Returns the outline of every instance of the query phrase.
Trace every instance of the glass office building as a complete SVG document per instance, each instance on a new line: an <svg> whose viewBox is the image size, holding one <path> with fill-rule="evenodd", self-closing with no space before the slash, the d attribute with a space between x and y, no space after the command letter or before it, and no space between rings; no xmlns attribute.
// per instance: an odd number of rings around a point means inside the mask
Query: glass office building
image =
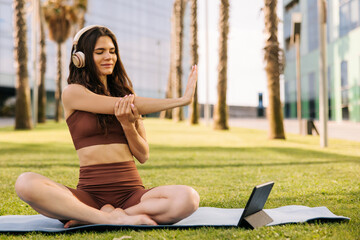
<svg viewBox="0 0 360 240"><path fill-rule="evenodd" d="M360 122L360 20L360 0L327 0L327 69L328 91L329 120L337 121L347 120ZM297 116L296 109L296 61L295 46L291 42L291 17L293 13L301 13L302 17L301 26L300 45L300 49L302 117L309 119L317 119L319 115L319 33L317 0L284 0L283 4L284 10L284 35L286 62L286 66L284 75L285 81L285 107L284 112L286 118L294 118Z"/></svg>
<svg viewBox="0 0 360 240"><path fill-rule="evenodd" d="M173 0L110 0L104 1L88 0L88 10L85 17L86 22L85 25L90 25L95 24L107 26L114 32L117 38L119 46L121 59L129 76L133 83L135 91L139 96L160 98L164 98L170 69L170 47L171 19ZM14 47L13 40L13 11L12 0L0 0L0 94L5 98L15 95L15 73L13 51ZM53 100L53 93L55 88L56 66L56 47L55 43L47 39L46 46L47 57L46 88L48 92L48 114L52 116ZM189 29L187 25L189 24L189 11L187 11L184 21L185 30L184 39L183 84L186 84L187 77L190 61L189 56ZM72 43L72 39L69 39L64 45L64 87L66 84L66 78L68 74L68 68ZM32 72L31 53L30 49L31 45L31 13L27 14L28 26L28 36L29 61L28 65L30 85L33 86L31 78Z"/></svg>

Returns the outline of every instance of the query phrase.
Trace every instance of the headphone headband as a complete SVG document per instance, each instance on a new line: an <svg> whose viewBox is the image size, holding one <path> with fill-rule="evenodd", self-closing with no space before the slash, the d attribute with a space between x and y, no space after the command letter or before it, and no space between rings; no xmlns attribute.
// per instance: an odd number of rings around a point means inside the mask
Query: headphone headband
<svg viewBox="0 0 360 240"><path fill-rule="evenodd" d="M73 41L73 45L77 45L77 44L79 40L82 35L83 34L87 31L95 27L103 27L105 26L97 25L90 25L88 26L87 26L78 31L76 35L74 37Z"/></svg>
<svg viewBox="0 0 360 240"><path fill-rule="evenodd" d="M85 32L93 28L97 27L101 27L105 28L113 34L111 30L101 25L89 25L89 26L82 28L75 36L73 40L73 46L72 61L74 65L78 68L83 68L85 65L85 55L83 52L79 51L77 51L77 45L80 38Z"/></svg>

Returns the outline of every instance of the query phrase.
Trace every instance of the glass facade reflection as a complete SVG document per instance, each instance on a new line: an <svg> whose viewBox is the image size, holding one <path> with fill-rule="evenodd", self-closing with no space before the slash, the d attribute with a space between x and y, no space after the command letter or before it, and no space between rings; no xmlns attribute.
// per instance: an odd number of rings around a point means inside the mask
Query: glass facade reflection
<svg viewBox="0 0 360 240"><path fill-rule="evenodd" d="M106 26L112 30L117 37L121 58L127 72L132 82L137 95L147 97L164 98L170 69L170 51L171 17L173 4L173 0L110 0L104 1L88 0L88 10L85 16L85 25L97 24ZM14 96L15 78L14 57L13 52L14 48L13 31L13 0L0 0L0 85L1 95L4 95L4 89L11 89ZM46 88L50 93L54 91L55 87L56 67L56 44L47 38L46 43L47 62L46 81ZM183 69L183 85L185 86L190 65L189 53L184 51L189 51L189 26L189 12L187 8L185 13L184 26L186 26L184 34L184 40ZM29 52L28 57L29 81L31 88L33 84L31 79L32 71L31 53L30 49L31 45L31 13L27 14L27 39ZM65 87L72 45L72 39L69 39L64 45L64 85ZM49 101L51 105L52 98L50 95ZM27 7L29 10L30 3Z"/></svg>
<svg viewBox="0 0 360 240"><path fill-rule="evenodd" d="M339 121L346 120L360 122L360 72L358 66L360 66L360 50L359 46L360 36L360 0L327 0L327 61L328 101L329 111L328 115L331 120ZM302 14L300 55L301 75L301 85L302 113L304 118L318 118L319 92L319 79L320 73L319 62L320 58L319 49L319 36L318 1L314 0L298 1L300 0L289 0L284 2L284 39L287 44L290 38L289 31L291 24L290 14L297 11ZM285 85L285 117L296 118L296 99L293 98L294 92L292 86L296 85L296 70L295 72L296 60L294 57L294 47L290 43L285 50L286 60L286 65L284 73Z"/></svg>
<svg viewBox="0 0 360 240"><path fill-rule="evenodd" d="M164 97L169 70L171 18L172 8L172 1L142 0L131 1L125 0L110 0L105 2L93 0L88 2L89 8L86 17L86 25L97 24L109 27L115 34L118 41L121 59L129 76L133 83L136 93L141 96L154 97Z"/></svg>
<svg viewBox="0 0 360 240"><path fill-rule="evenodd" d="M340 36L344 36L345 35L350 31L359 26L360 26L360 3L359 5L360 0L340 0L339 3L339 15L340 19L339 32Z"/></svg>
<svg viewBox="0 0 360 240"><path fill-rule="evenodd" d="M307 3L307 21L308 41L308 47L309 51L316 50L319 46L319 41L318 24L313 24L318 22L318 12L317 1L312 0L308 0Z"/></svg>

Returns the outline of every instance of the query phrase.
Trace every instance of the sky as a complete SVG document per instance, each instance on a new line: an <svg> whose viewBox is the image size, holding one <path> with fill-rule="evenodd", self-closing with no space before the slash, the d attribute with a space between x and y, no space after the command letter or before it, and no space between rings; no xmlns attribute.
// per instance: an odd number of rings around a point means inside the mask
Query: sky
<svg viewBox="0 0 360 240"><path fill-rule="evenodd" d="M258 93L263 93L264 105L267 106L267 100L266 77L264 67L263 55L264 39L264 18L261 9L264 4L263 0L242 1L238 0L230 0L230 19L229 17L230 27L228 45L228 78L227 105L246 106L258 106ZM219 34L218 28L219 12L219 1L209 0L198 0L198 21L199 61L198 65L199 73L198 86L199 92L198 94L200 103L206 103L206 77L205 73L206 65L205 61L206 55L206 43L205 38L206 34L205 27L205 1L208 1L208 50L209 48L208 57L209 61L208 88L209 89L208 100L210 104L214 104L217 99L217 76L218 56ZM279 18L281 19L282 0L278 0L278 10ZM282 25L280 22L279 27L279 40L282 45Z"/></svg>

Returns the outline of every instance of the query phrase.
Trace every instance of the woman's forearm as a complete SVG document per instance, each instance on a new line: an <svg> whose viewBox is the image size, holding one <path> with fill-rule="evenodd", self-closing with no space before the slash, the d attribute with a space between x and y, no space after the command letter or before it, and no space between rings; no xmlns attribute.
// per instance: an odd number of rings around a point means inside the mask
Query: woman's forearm
<svg viewBox="0 0 360 240"><path fill-rule="evenodd" d="M184 106L190 104L191 101L189 101L183 98L171 98L161 99L149 98L135 96L134 103L138 110L140 114L144 115L145 114L154 113L173 108L178 107Z"/></svg>
<svg viewBox="0 0 360 240"><path fill-rule="evenodd" d="M134 157L141 163L145 163L148 160L149 156L149 146L147 142L141 136L137 131L135 126L133 125L135 124L130 124L124 125L122 124L128 143L129 148Z"/></svg>
<svg viewBox="0 0 360 240"><path fill-rule="evenodd" d="M62 91L62 98L66 114L70 114L74 110L79 110L102 114L114 114L114 108L117 101L119 101L119 97L113 97L101 95L92 92L81 85L77 84L70 84ZM140 114L146 114L158 112L165 110L190 104L194 95L197 79L197 70L194 66L189 77L185 91L182 97L176 98L159 99L140 97L136 96L133 103L137 108Z"/></svg>
<svg viewBox="0 0 360 240"><path fill-rule="evenodd" d="M190 74L188 80L183 96L179 98L175 98L159 99L139 97L135 97L134 103L138 110L140 114L147 114L161 111L190 104L194 95L197 79L197 65L193 66Z"/></svg>

